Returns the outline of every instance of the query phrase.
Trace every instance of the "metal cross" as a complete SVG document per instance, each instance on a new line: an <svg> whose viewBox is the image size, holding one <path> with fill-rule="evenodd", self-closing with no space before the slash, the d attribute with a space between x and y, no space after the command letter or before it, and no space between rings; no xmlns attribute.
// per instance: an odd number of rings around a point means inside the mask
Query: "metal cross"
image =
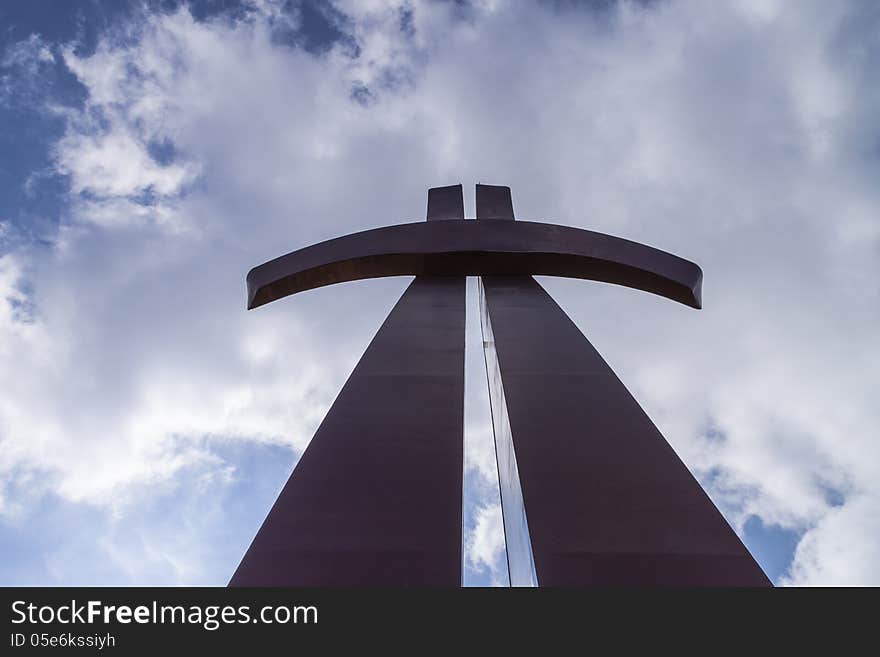
<svg viewBox="0 0 880 657"><path fill-rule="evenodd" d="M702 272L696 264L651 247L601 233L547 223L515 221L509 187L476 185L476 221L464 219L462 185L429 189L427 222L402 224L356 233L303 248L254 268L247 276L249 310L295 293L345 281L401 275L416 276L380 328L317 431L230 582L234 586L458 586L461 582L465 297L465 276L480 276L481 318L501 494L509 577L513 586L769 586L770 582L692 475L598 352L531 275L563 276L619 284L700 308Z"/></svg>

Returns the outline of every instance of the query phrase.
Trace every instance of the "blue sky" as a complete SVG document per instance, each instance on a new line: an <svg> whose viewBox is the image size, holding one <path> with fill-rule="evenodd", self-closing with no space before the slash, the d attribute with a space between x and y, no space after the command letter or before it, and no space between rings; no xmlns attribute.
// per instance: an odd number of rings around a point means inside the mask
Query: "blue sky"
<svg viewBox="0 0 880 657"><path fill-rule="evenodd" d="M4 2L0 10L0 545L3 584L224 584L354 363L407 282L402 279L363 281L310 292L251 313L244 312L244 274L251 266L290 249L350 231L422 218L429 186L482 182L512 185L517 216L601 230L651 244L696 261L705 269L705 309L695 314L638 292L580 281L541 280L625 381L773 579L780 584L880 584L880 448L874 374L880 367L876 335L880 317L880 92L874 82L880 63L880 10L872 2L512 2L501 0L465 2L108 2ZM506 574L473 280L469 285L466 435L466 584L504 584Z"/></svg>

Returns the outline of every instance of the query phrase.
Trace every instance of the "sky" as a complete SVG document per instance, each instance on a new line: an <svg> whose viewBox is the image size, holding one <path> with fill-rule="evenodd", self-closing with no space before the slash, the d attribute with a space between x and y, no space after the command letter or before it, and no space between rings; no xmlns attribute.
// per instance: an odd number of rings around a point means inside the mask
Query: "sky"
<svg viewBox="0 0 880 657"><path fill-rule="evenodd" d="M777 585L880 585L880 405L878 399L880 303L880 3L867 1L543 1L172 1L33 0L0 4L0 555L0 583L7 585L225 585L340 387L409 279L395 278L353 282L307 292L246 313L244 278L250 267L299 247L356 230L424 219L427 187L464 183L466 215L474 216L474 183L510 185L517 217L592 229L643 242L697 262L704 270L704 309L698 312L636 290L585 281L540 279L624 381ZM466 378L464 583L505 586L507 576L474 282L469 280Z"/></svg>

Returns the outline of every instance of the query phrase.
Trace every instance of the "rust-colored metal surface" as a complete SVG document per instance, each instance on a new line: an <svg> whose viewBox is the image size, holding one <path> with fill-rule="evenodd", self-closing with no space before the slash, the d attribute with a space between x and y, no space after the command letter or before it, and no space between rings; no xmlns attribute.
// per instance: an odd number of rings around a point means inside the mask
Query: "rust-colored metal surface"
<svg viewBox="0 0 880 657"><path fill-rule="evenodd" d="M702 272L694 263L654 248L612 236L576 228L536 222L474 221L448 221L438 220L385 227L352 234L306 247L256 267L247 274L248 308L254 308L294 293L340 282L370 278L406 275L449 275L466 276L535 274L587 279L613 283L657 294L696 308L700 308Z"/></svg>
<svg viewBox="0 0 880 657"><path fill-rule="evenodd" d="M617 586L770 586L769 580L697 482L643 410L581 331L531 276L485 276L481 279L484 344L501 376L489 372L493 418L504 417L504 423L495 422L496 449L516 465L499 468L507 543L514 546L530 545L531 551L521 548L509 554L512 584L566 587ZM477 190L477 218L508 219L512 226L514 215L509 193ZM481 198L488 199L488 209L481 205Z"/></svg>
<svg viewBox="0 0 880 657"><path fill-rule="evenodd" d="M583 334L533 277L483 277L482 285L492 330L513 444L538 586L769 586L769 580L697 482L631 394ZM502 492L516 488L517 483L502 482ZM519 528L505 517L505 527Z"/></svg>
<svg viewBox="0 0 880 657"><path fill-rule="evenodd" d="M230 581L231 586L406 587L458 587L461 583L461 553L464 385L465 278L419 276L408 287L375 336L318 429ZM431 190L427 219L454 211L456 192L461 203L461 186Z"/></svg>

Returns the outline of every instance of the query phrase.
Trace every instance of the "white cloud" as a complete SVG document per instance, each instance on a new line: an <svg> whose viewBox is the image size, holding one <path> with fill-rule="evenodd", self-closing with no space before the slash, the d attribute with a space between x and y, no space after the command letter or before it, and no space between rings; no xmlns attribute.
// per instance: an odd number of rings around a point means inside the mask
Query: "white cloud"
<svg viewBox="0 0 880 657"><path fill-rule="evenodd" d="M518 216L578 225L638 239L698 261L705 268L705 310L698 313L627 290L583 282L547 281L547 285L627 383L687 463L702 476L738 526L752 513L768 523L805 531L790 581L878 583L877 554L869 547L880 481L874 373L880 369L876 334L880 312L880 208L876 122L880 97L867 83L880 52L859 3L656 4L648 9L626 2L607 12L496 2L463 9L437 3L340 3L360 53L343 43L318 56L273 41L271 11L198 23L184 10L128 25L124 40L109 33L91 57L63 49L64 60L90 94L55 150L58 169L70 175L72 204L52 248L21 249L3 259L0 328L0 472L9 484L24 471L45 473L34 485L68 499L124 511L131 499L193 470L227 468L204 436L273 442L302 449L404 281L371 281L312 292L249 314L243 311L243 276L250 266L304 244L361 228L421 218L428 186L460 181L511 184ZM495 562L499 537L489 505L480 512L470 558L477 567ZM157 144L172 146L168 159L154 155ZM845 550L834 541L842 530L852 539ZM17 509L8 485L4 509Z"/></svg>
<svg viewBox="0 0 880 657"><path fill-rule="evenodd" d="M880 506L880 499L870 495L856 495L839 508L835 508L824 514L820 521L805 534L798 546L793 568L785 583L797 585L823 585L857 586L880 580L880 544L876 538L880 533L880 521L877 511Z"/></svg>
<svg viewBox="0 0 880 657"><path fill-rule="evenodd" d="M475 527L468 537L466 548L467 559L471 567L479 571L489 571L496 581L504 578L507 574L499 573L499 567L506 567L506 562L501 558L504 547L503 522L500 504L490 504L478 508L475 514Z"/></svg>
<svg viewBox="0 0 880 657"><path fill-rule="evenodd" d="M0 60L0 65L8 67L23 66L29 74L35 74L39 69L39 64L54 62L54 56L45 41L38 34L31 34L28 38L18 41L6 49L3 56Z"/></svg>
<svg viewBox="0 0 880 657"><path fill-rule="evenodd" d="M55 58L48 44L38 34L31 34L28 38L12 43L0 53L0 106L22 104L27 102L35 96L39 87L39 82L46 66L55 62Z"/></svg>
<svg viewBox="0 0 880 657"><path fill-rule="evenodd" d="M143 142L117 128L104 134L98 135L69 134L59 145L59 163L61 171L71 176L71 191L76 194L85 192L103 197L132 196L152 190L162 196L177 193L193 176L186 166L161 166L151 158Z"/></svg>

